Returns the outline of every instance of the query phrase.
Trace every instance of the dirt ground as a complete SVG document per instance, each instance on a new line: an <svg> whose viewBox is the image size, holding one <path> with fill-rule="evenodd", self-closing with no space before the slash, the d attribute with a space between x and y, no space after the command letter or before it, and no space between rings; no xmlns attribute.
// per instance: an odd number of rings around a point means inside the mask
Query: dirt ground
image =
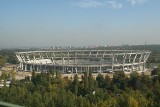
<svg viewBox="0 0 160 107"><path fill-rule="evenodd" d="M25 72L17 69L18 67L18 65L8 65L6 66L1 68L0 71L0 77L2 73L2 72L6 72L7 74L11 72L14 73L15 77L15 79L19 80L24 79L26 78L24 77L31 76L31 72ZM146 75L151 75L151 73L152 69L148 68L145 72L139 71L137 72L141 75L143 73ZM67 77L73 79L75 74L62 74L62 77ZM103 76L109 75L112 79L113 77L113 73L108 74L110 73L102 73ZM98 74L99 73L93 73L93 77L96 78ZM126 76L128 76L128 78L131 72L125 72ZM84 74L78 74L79 79L81 79L81 76Z"/></svg>
<svg viewBox="0 0 160 107"><path fill-rule="evenodd" d="M19 80L24 79L25 79L26 76L31 76L31 72L27 72L21 71L17 69L19 67L16 65L8 65L6 66L1 68L0 71L0 77L3 71L4 72L8 74L12 72L13 75L14 73L15 79Z"/></svg>

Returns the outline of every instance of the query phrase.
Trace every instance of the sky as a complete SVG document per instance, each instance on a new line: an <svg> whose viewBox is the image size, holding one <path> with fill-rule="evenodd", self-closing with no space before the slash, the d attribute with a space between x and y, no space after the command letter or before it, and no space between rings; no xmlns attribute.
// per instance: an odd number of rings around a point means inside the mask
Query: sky
<svg viewBox="0 0 160 107"><path fill-rule="evenodd" d="M61 46L86 46L109 45L122 45L126 44L135 45L142 45L146 43L149 44L160 44L160 0L0 0L0 48L40 47Z"/></svg>

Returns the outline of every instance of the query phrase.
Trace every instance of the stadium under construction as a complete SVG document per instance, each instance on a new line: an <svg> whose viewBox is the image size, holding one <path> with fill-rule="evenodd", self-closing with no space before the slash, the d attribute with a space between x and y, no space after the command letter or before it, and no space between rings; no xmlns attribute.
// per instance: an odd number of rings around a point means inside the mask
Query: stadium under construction
<svg viewBox="0 0 160 107"><path fill-rule="evenodd" d="M20 64L20 69L25 71L29 71L46 72L50 70L57 70L63 73L82 73L87 71L91 71L97 73L102 73L116 71L145 71L146 67L146 62L151 52L150 51L138 50L54 50L52 51L34 51L20 52L16 52L16 55Z"/></svg>

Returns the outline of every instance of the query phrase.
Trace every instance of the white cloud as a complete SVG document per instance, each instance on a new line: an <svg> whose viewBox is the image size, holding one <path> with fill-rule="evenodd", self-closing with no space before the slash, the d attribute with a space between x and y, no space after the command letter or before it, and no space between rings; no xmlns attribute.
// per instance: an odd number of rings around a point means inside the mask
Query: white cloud
<svg viewBox="0 0 160 107"><path fill-rule="evenodd" d="M84 8L93 8L105 6L109 6L114 9L122 8L123 4L122 6L122 3L117 2L113 0L100 1L96 0L79 0L81 1L72 2L72 5L77 7Z"/></svg>
<svg viewBox="0 0 160 107"><path fill-rule="evenodd" d="M73 5L79 7L84 8L88 8L95 7L93 8L98 7L99 7L103 5L103 3L93 0L84 0L77 2L73 2Z"/></svg>
<svg viewBox="0 0 160 107"><path fill-rule="evenodd" d="M111 7L115 9L120 8L122 8L123 4L122 6L122 3L119 3L115 1L107 1L105 2L111 6Z"/></svg>
<svg viewBox="0 0 160 107"><path fill-rule="evenodd" d="M120 1L119 3L118 0L78 0L74 2L72 2L72 6L83 8L92 8L103 7L101 6L105 7L106 6L107 7L108 6L114 9L119 9L123 7L123 5ZM127 2L131 2L129 3L133 6L140 4L143 4L147 2L149 0L127 0L123 3L125 4L125 2L129 1Z"/></svg>
<svg viewBox="0 0 160 107"><path fill-rule="evenodd" d="M133 7L134 6L137 4L143 4L147 2L147 0L129 0L129 1Z"/></svg>

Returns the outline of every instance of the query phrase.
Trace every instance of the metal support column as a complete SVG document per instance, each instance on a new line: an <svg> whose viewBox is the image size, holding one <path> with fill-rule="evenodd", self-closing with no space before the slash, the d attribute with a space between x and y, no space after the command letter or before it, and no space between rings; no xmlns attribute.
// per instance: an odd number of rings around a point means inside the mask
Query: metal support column
<svg viewBox="0 0 160 107"><path fill-rule="evenodd" d="M75 69L77 75L77 66Z"/></svg>
<svg viewBox="0 0 160 107"><path fill-rule="evenodd" d="M101 66L100 67L100 73L102 73Z"/></svg>
<svg viewBox="0 0 160 107"><path fill-rule="evenodd" d="M73 74L74 69L73 71L73 67L70 68L72 69L71 71Z"/></svg>
<svg viewBox="0 0 160 107"><path fill-rule="evenodd" d="M142 53L139 59L139 71L141 71L141 62L143 55Z"/></svg>
<svg viewBox="0 0 160 107"><path fill-rule="evenodd" d="M21 69L24 70L23 63L21 63Z"/></svg>
<svg viewBox="0 0 160 107"><path fill-rule="evenodd" d="M37 64L36 68L38 68L35 70L39 71L39 66Z"/></svg>
<svg viewBox="0 0 160 107"><path fill-rule="evenodd" d="M32 64L30 66L30 71L32 72L33 71Z"/></svg>
<svg viewBox="0 0 160 107"><path fill-rule="evenodd" d="M111 55L112 59L112 72L114 68L114 55L113 54Z"/></svg>
<svg viewBox="0 0 160 107"><path fill-rule="evenodd" d="M82 72L82 66L81 68L81 74Z"/></svg>
<svg viewBox="0 0 160 107"><path fill-rule="evenodd" d="M124 57L123 62L123 70L124 72L124 68L126 57L128 55L124 54L123 59Z"/></svg>
<svg viewBox="0 0 160 107"><path fill-rule="evenodd" d="M146 67L144 66L146 66L144 61L143 66L143 70L144 72Z"/></svg>
<svg viewBox="0 0 160 107"><path fill-rule="evenodd" d="M22 65L20 61L19 66L19 68L22 69Z"/></svg>
<svg viewBox="0 0 160 107"><path fill-rule="evenodd" d="M25 66L25 71L27 71L27 64L23 65Z"/></svg>

